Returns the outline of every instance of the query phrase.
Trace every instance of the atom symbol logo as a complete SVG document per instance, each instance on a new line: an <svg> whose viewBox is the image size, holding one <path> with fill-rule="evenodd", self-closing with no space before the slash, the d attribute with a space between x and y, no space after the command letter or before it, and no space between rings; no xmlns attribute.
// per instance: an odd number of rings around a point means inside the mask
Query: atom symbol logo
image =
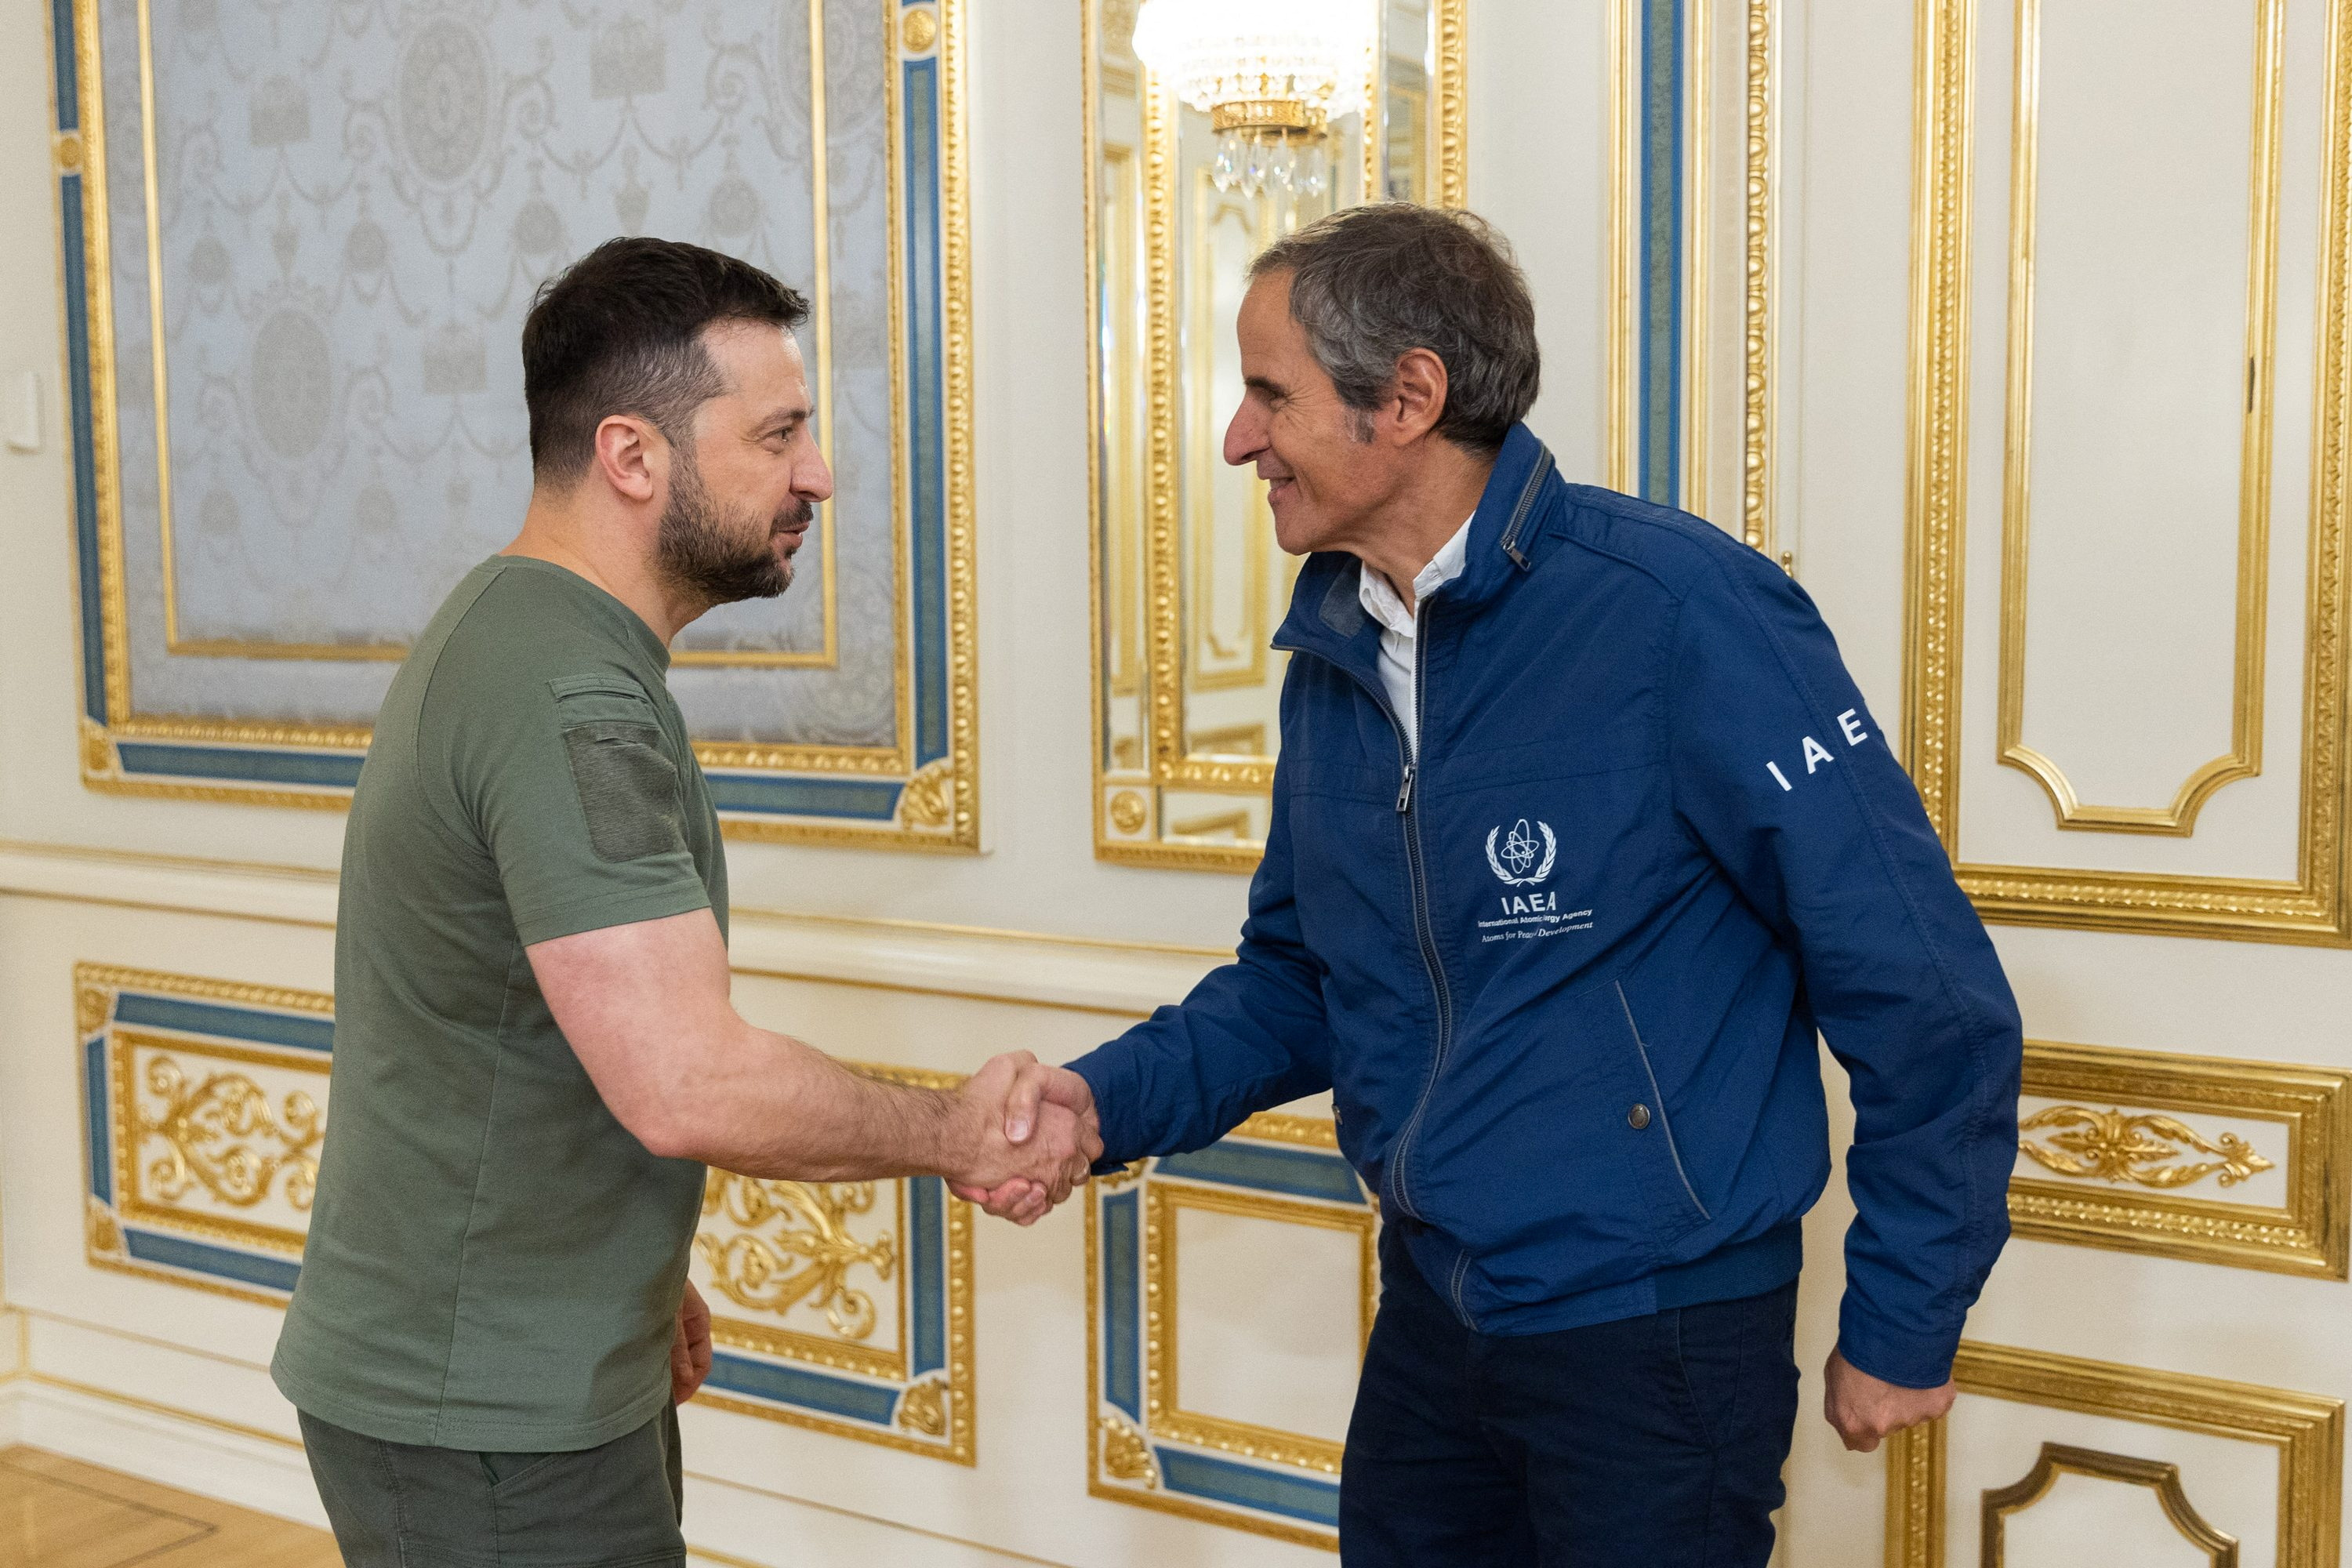
<svg viewBox="0 0 2352 1568"><path fill-rule="evenodd" d="M1543 882L1550 874L1556 858L1557 840L1548 823L1538 821L1531 825L1523 817L1511 826L1507 834L1500 826L1491 829L1486 839L1486 853L1492 871L1507 886L1519 886Z"/></svg>
<svg viewBox="0 0 2352 1568"><path fill-rule="evenodd" d="M1503 859L1514 875L1523 876L1536 862L1537 844L1527 819L1522 818L1515 824L1504 840L1502 851Z"/></svg>

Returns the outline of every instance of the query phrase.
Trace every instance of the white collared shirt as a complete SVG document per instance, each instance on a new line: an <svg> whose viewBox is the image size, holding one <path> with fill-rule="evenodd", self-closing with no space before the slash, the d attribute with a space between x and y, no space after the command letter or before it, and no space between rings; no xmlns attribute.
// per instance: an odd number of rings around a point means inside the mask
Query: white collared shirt
<svg viewBox="0 0 2352 1568"><path fill-rule="evenodd" d="M1461 574L1466 563L1467 539L1474 515L1436 552L1412 581L1415 610L1409 610L1385 576L1366 563L1360 572L1360 600L1363 607L1382 627L1378 673L1409 742L1418 754L1417 708L1414 675L1419 606Z"/></svg>

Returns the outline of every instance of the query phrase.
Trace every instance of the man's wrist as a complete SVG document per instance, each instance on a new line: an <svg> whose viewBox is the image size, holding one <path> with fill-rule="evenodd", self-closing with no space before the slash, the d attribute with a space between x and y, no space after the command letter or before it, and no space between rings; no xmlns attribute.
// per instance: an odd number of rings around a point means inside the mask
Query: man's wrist
<svg viewBox="0 0 2352 1568"><path fill-rule="evenodd" d="M929 1091L936 1095L936 1133L926 1160L937 1162L938 1173L951 1182L987 1185L982 1167L989 1143L994 1112L976 1103L965 1089Z"/></svg>

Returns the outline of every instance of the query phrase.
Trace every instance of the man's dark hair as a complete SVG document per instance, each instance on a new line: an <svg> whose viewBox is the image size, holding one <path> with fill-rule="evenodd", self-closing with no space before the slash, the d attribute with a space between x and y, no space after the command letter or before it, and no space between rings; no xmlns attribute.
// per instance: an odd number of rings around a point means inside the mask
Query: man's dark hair
<svg viewBox="0 0 2352 1568"><path fill-rule="evenodd" d="M621 413L647 419L675 445L687 442L695 408L724 389L723 377L698 336L712 322L741 321L793 329L808 317L803 296L749 263L696 245L646 237L618 237L604 243L541 286L522 329L522 356L534 478L562 484L574 479L593 459L596 426L606 417Z"/></svg>
<svg viewBox="0 0 2352 1568"><path fill-rule="evenodd" d="M1391 201L1341 210L1276 242L1252 261L1251 280L1279 271L1291 274L1289 310L1345 405L1362 412L1379 406L1392 385L1399 358L1416 347L1434 353L1447 370L1447 399L1434 431L1461 447L1492 454L1535 402L1540 379L1533 304L1523 276L1500 234L1476 215Z"/></svg>

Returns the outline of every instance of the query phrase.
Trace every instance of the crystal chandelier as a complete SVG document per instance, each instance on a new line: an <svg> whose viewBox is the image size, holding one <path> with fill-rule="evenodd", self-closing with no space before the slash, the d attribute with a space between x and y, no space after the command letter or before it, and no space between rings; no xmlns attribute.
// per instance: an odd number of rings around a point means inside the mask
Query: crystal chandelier
<svg viewBox="0 0 2352 1568"><path fill-rule="evenodd" d="M1375 27L1369 0L1147 0L1135 26L1136 55L1184 102L1209 115L1221 142L1211 176L1220 191L1239 186L1253 197L1264 190L1288 200L1322 195L1330 177L1328 127L1334 120L1363 109Z"/></svg>

